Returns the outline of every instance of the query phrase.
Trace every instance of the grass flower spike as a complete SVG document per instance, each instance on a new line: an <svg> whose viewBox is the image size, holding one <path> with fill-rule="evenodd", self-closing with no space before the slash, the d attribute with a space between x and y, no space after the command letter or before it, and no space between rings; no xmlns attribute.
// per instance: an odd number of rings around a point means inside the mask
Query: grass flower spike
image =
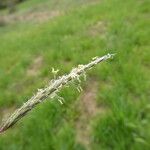
<svg viewBox="0 0 150 150"><path fill-rule="evenodd" d="M46 88L42 89L38 89L37 93L32 97L18 109L5 121L0 129L0 133L1 133L6 130L12 126L24 116L35 107L39 104L46 100L48 97L52 98L56 97L61 104L63 104L64 99L63 98L58 96L57 94L64 86L69 84L71 82L76 80L79 84L81 82L80 80L80 76L83 75L86 80L86 71L92 68L99 63L113 57L115 55L113 54L108 54L102 57L94 57L90 63L83 65L78 65L78 67L77 68L73 68L69 74L61 76L56 79L56 75L59 70L54 70L54 68L52 68L52 73L54 74L54 78ZM77 88L77 89L80 93L82 90L81 86L79 85Z"/></svg>

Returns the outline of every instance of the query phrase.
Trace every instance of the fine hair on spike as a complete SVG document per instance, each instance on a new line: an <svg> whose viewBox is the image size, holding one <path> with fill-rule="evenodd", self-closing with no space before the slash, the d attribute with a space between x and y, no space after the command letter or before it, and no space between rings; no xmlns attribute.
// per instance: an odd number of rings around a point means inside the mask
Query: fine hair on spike
<svg viewBox="0 0 150 150"><path fill-rule="evenodd" d="M76 81L78 81L77 89L80 93L82 90L80 83L81 82L80 77L83 76L85 81L86 79L86 71L93 68L93 67L99 63L108 59L113 58L114 54L108 54L101 57L94 57L90 63L83 65L78 65L78 67L71 70L69 74L61 76L56 79L56 74L57 74L59 70L54 70L56 69L52 68L52 72L54 75L54 79L52 79L46 87L42 89L38 89L37 93L26 102L11 115L10 116L6 121L4 121L0 129L0 133L4 132L6 130L12 126L18 121L22 118L30 111L39 104L46 100L48 97L52 98L56 98L62 104L64 103L64 99L62 97L58 96L58 92L64 87L69 86L69 83Z"/></svg>

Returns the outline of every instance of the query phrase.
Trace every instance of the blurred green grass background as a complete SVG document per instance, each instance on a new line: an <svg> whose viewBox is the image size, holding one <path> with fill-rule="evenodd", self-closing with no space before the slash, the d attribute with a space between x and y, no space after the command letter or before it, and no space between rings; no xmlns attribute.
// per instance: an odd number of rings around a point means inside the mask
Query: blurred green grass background
<svg viewBox="0 0 150 150"><path fill-rule="evenodd" d="M89 62L92 57L99 56L109 53L117 53L113 60L108 61L99 65L95 69L88 71L87 82L83 84L83 92L79 94L73 86L62 91L60 95L64 97L65 101L65 105L60 105L57 100L53 101L49 99L44 103L33 110L28 116L24 118L15 126L0 136L0 150L84 150L88 149L93 150L109 150L107 149L122 150L130 149L133 150L150 150L150 104L149 100L150 78L149 79L150 71L149 67L150 55L150 50L149 37L150 33L149 10L149 0L96 0L92 1L88 0L80 0L76 1L72 0L28 0L16 6L16 12L14 12L13 17L5 10L0 11L1 16L5 16L7 20L6 24L0 27L0 117L2 118L12 112L35 93L39 87L44 87L53 76L51 72L52 67L60 69L59 76L70 71L72 67ZM96 105L93 110L95 115L90 115L83 111L85 109L90 110L83 107L91 107L93 106L83 104L82 101L85 97ZM89 92L86 88L93 89L95 81L97 83L95 96L90 96ZM14 15L17 19L14 22ZM20 20L21 16L26 17Z"/></svg>

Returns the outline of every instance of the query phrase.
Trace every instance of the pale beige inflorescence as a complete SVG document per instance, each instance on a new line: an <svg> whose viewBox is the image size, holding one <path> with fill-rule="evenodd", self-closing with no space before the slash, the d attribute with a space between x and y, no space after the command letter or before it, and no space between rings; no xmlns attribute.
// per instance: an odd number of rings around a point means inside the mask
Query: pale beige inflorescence
<svg viewBox="0 0 150 150"><path fill-rule="evenodd" d="M71 70L69 74L61 76L56 79L56 75L59 70L54 70L56 69L52 68L52 72L54 75L54 79L50 81L49 85L46 88L42 89L38 89L37 93L32 97L18 109L5 121L0 129L0 133L1 133L6 130L12 126L19 120L35 107L35 106L44 101L49 97L58 99L58 100L62 105L64 100L64 99L57 94L63 87L76 80L79 83L77 87L77 89L80 93L82 90L82 89L80 85L81 80L80 79L81 75L82 77L83 75L86 80L86 71L90 69L99 63L113 57L115 55L113 54L108 54L102 57L94 57L90 63L83 65L78 65L78 67Z"/></svg>

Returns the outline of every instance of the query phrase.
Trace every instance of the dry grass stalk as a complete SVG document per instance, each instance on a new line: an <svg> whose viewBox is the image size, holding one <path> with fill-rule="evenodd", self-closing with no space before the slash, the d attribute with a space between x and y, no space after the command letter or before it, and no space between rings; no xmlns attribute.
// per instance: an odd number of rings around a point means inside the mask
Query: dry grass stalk
<svg viewBox="0 0 150 150"><path fill-rule="evenodd" d="M80 83L80 76L83 75L85 76L85 72L93 67L99 63L113 57L114 54L108 54L102 57L96 57L89 63L85 65L78 65L78 67L71 70L72 71L68 74L57 78L59 79L53 79L47 87L43 89L39 89L37 93L32 97L18 109L5 121L0 129L0 133L1 133L6 130L12 126L24 116L30 111L37 105L45 100L49 97L51 98L58 97L58 99L62 104L62 99L64 98L59 97L57 94L64 86L75 80L79 81ZM77 91L81 91L82 90L80 86L76 88L79 90ZM53 68L53 72L55 75L55 72ZM57 74L57 71L56 72Z"/></svg>

